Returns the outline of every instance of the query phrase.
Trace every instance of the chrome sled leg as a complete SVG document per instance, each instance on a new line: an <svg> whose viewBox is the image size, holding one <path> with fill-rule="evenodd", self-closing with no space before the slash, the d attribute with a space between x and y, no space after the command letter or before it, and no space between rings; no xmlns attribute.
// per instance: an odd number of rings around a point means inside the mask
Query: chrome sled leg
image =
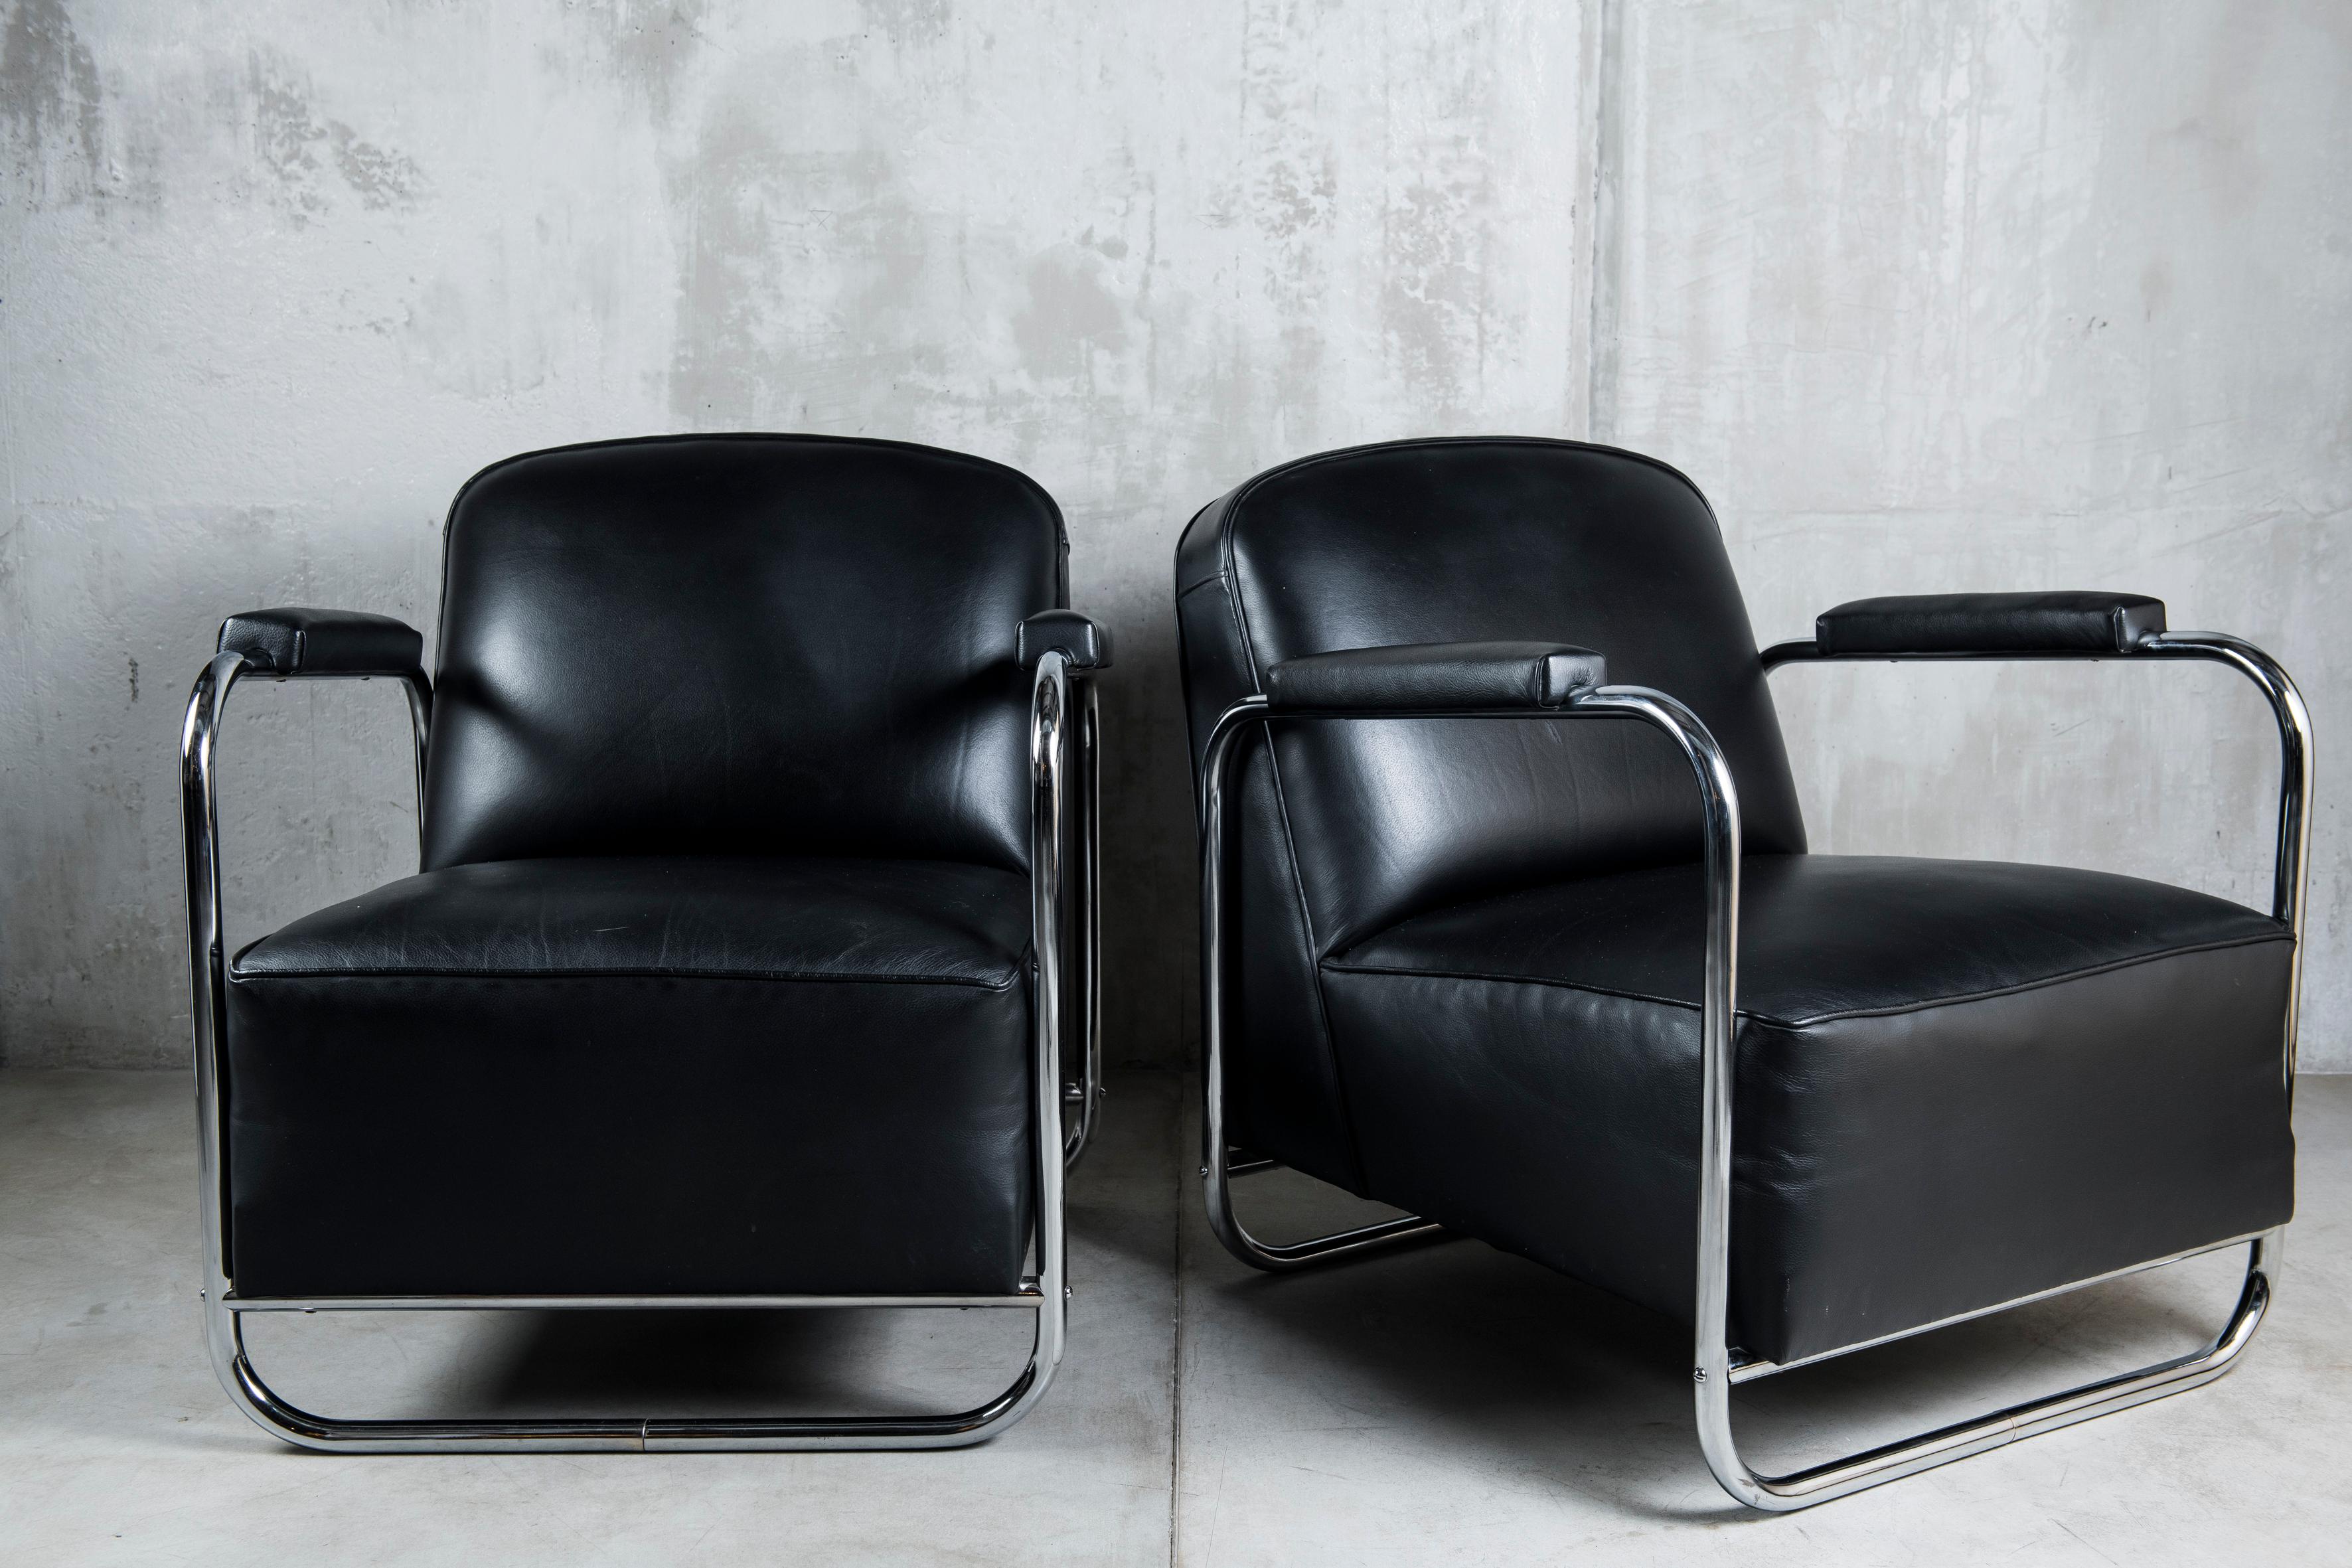
<svg viewBox="0 0 2352 1568"><path fill-rule="evenodd" d="M1240 703L1221 719L1206 748L1202 825L1203 1016L1202 1113L1203 1159L1202 1172L1211 1227L1222 1244L1239 1260L1269 1273L1293 1270L1417 1241L1442 1238L1447 1235L1437 1223L1412 1215L1289 1245L1267 1245L1250 1235L1233 1210L1230 1178L1275 1165L1271 1160L1234 1161L1225 1122L1223 1076L1227 957L1225 933L1226 868L1230 853L1226 794L1238 739L1252 723L1265 720L1263 698Z"/></svg>
<svg viewBox="0 0 2352 1568"><path fill-rule="evenodd" d="M238 1408L264 1430L298 1447L349 1453L516 1451L635 1451L950 1448L980 1443L1017 1422L1042 1398L1062 1353L1065 1322L1061 1290L953 1303L1031 1307L1037 1314L1037 1332L1029 1363L1012 1384L993 1398L970 1410L935 1416L476 1419L341 1419L318 1415L285 1402L264 1383L252 1365L242 1339L241 1320L251 1310L306 1310L291 1302L243 1303L209 1293L205 1300L206 1339L220 1382ZM476 1300L446 1305L545 1306L554 1302ZM919 1299L876 1300L856 1305L925 1305ZM710 1302L713 1306L761 1305L758 1299ZM634 1305L675 1308L678 1301L653 1299ZM378 1301L367 1310L418 1310ZM564 1305L614 1307L622 1303L573 1301ZM790 1304L817 1306L835 1303L814 1298Z"/></svg>
<svg viewBox="0 0 2352 1568"><path fill-rule="evenodd" d="M2252 1240L2240 1299L2226 1324L2210 1343L2195 1352L1781 1476L1765 1476L1749 1468L1739 1455L1731 1425L1729 1399L1732 1385L1787 1369L1766 1363L1736 1363L1713 1374L1704 1363L1697 1370L1697 1405L1702 1447L1711 1472L1731 1496L1752 1508L1776 1512L1798 1510L2038 1435L2202 1385L2227 1373L2259 1331L2272 1299L2282 1233L2274 1230Z"/></svg>

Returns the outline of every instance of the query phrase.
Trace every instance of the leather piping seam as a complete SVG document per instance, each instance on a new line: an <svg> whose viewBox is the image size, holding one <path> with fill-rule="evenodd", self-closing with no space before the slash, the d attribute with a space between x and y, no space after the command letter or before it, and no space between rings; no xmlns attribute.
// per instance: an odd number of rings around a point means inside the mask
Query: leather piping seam
<svg viewBox="0 0 2352 1568"><path fill-rule="evenodd" d="M1737 1016L1750 1023L1790 1032L1853 1019L1901 1016L2008 996L2179 957L2294 940L2284 931L2189 945L2119 959L2000 987L1874 1008L1857 1008L1790 1019L1740 1008ZM1332 973L1510 984L1537 985L1698 1012L1699 1003L1561 979L1466 971L1410 969L1397 966L1356 964L1327 960L1320 967Z"/></svg>
<svg viewBox="0 0 2352 1568"><path fill-rule="evenodd" d="M482 970L443 968L391 968L362 970L311 968L229 972L232 984L289 980L378 980L436 979L478 981L646 978L787 984L824 984L950 986L1001 993L1012 989L1022 977L1018 968L1000 981L941 975L879 975L816 971L731 971L614 966L599 968Z"/></svg>
<svg viewBox="0 0 2352 1568"><path fill-rule="evenodd" d="M1551 437L1519 436L1452 436L1368 443L1296 458L1258 474L1228 494L1219 549L1219 562L1227 573L1234 571L1234 515L1255 489L1278 478L1318 465L1380 451L1433 448L1456 446L1523 446L1601 453L1643 464L1673 478L1691 492L1706 510L1722 538L1721 523L1707 497L1688 476L1656 458L1609 445Z"/></svg>

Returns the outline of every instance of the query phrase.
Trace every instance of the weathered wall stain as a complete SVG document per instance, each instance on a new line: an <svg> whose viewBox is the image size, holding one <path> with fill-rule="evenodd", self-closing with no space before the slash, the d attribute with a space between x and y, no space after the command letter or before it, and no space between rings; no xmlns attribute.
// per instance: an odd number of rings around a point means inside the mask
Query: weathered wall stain
<svg viewBox="0 0 2352 1568"><path fill-rule="evenodd" d="M642 93L656 120L666 118L672 109L672 85L691 62L702 41L702 24L709 8L707 0L594 0L578 10L599 37L603 68L624 87Z"/></svg>
<svg viewBox="0 0 2352 1568"><path fill-rule="evenodd" d="M0 117L7 123L16 180L27 197L37 204L87 193L102 165L104 132L102 95L95 58L75 30L66 0L19 0L0 33Z"/></svg>
<svg viewBox="0 0 2352 1568"><path fill-rule="evenodd" d="M950 25L954 11L948 0L860 0L860 9L871 25L884 33L896 47L931 42L941 37Z"/></svg>
<svg viewBox="0 0 2352 1568"><path fill-rule="evenodd" d="M16 677L0 687L0 1058L24 1063L178 1064L185 1049L173 752L182 692L225 612L263 602L347 604L433 623L446 500L479 465L538 445L669 429L809 429L931 441L1015 463L1047 485L1069 517L1076 600L1113 625L1121 661L1106 683L1113 1058L1185 1062L1195 1037L1193 833L1169 584L1170 551L1192 510L1255 470L1318 447L1431 432L1607 430L1693 471L1717 502L1762 635L1793 635L1833 598L1910 588L2114 585L2165 594L2177 612L2273 643L2304 678L2327 736L2352 720L2334 638L2352 412L2338 324L2351 298L2346 16L2320 0L2148 8L1950 0L1888 9L1851 0L1256 0L1216 9L990 0L603 0L551 8L16 0L0 28L0 651ZM2216 676L2100 668L1791 672L1778 685L1821 846L2070 858L2259 897L2268 761L2260 707ZM224 763L236 940L414 866L404 715L389 689L261 685L238 695ZM2324 795L2306 1059L2347 1067L2344 839Z"/></svg>
<svg viewBox="0 0 2352 1568"><path fill-rule="evenodd" d="M248 55L247 92L255 154L274 180L274 196L285 213L304 223L327 212L333 198L326 179L331 169L362 206L377 209L411 206L425 184L422 172L409 157L364 139L347 122L320 116L310 101L310 88L301 72L269 50L257 48Z"/></svg>
<svg viewBox="0 0 2352 1568"><path fill-rule="evenodd" d="M1128 346L1125 311L1106 283L1108 258L1077 245L1066 242L1031 259L1024 271L1026 300L1012 315L1010 326L1024 368L1037 379L1084 379L1090 374L1095 353L1115 353Z"/></svg>

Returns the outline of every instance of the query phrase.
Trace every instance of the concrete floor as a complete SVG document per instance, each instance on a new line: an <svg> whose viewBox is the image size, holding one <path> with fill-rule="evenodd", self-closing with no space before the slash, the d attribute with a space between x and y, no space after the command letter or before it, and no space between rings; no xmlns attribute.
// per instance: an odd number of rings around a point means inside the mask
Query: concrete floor
<svg viewBox="0 0 2352 1568"><path fill-rule="evenodd" d="M178 1075L0 1072L0 1561L32 1563L713 1563L787 1562L1187 1563L2334 1563L2352 1560L2352 1079L2308 1079L2299 1099L2303 1194L2278 1306L2241 1370L2220 1384L1787 1519L1747 1514L1715 1488L1696 1448L1680 1330L1477 1243L1454 1243L1286 1280L1256 1277L1219 1250L1202 1224L1179 1080L1135 1076L1117 1083L1105 1135L1073 1184L1074 1305L1070 1354L1050 1395L1026 1423L986 1447L943 1454L324 1458L284 1448L235 1415L213 1383L197 1336L191 1096ZM1025 1352L1025 1314L978 1313L274 1318L249 1336L257 1361L289 1398L337 1413L945 1406L1001 1386ZM2225 1315L2240 1263L2233 1252L1748 1387L1737 1403L1752 1458L1778 1468L2189 1347ZM1360 1208L1282 1173L1244 1184L1252 1222L1278 1238Z"/></svg>

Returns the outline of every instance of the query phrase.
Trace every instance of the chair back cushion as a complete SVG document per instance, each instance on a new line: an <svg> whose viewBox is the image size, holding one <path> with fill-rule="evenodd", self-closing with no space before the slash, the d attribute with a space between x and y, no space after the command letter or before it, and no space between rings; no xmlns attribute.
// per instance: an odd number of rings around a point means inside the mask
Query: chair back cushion
<svg viewBox="0 0 2352 1568"><path fill-rule="evenodd" d="M1014 655L1022 619L1066 603L1065 543L1058 510L1039 486L1011 468L964 455L899 443L809 436L730 435L615 441L527 454L487 468L461 490L449 514L425 806L425 868L524 858L719 854L928 858L1026 869L1026 684Z"/></svg>
<svg viewBox="0 0 2352 1568"><path fill-rule="evenodd" d="M1751 852L1802 850L1802 823L1753 633L1711 509L1684 476L1631 453L1555 440L1474 438L1402 442L1307 458L1255 479L1195 518L1181 548L1178 590L1196 607L1184 617L1188 660L1197 641L1223 641L1250 690L1276 661L1347 648L1429 642L1528 640L1591 647L1606 658L1612 683L1654 687L1689 704L1724 746L1734 766ZM1325 954L1431 907L1582 874L1693 859L1701 852L1699 802L1689 766L1668 740L1638 720L1301 722L1283 726L1277 743L1281 788L1315 938ZM1243 693L1226 689L1194 714L1196 744L1213 707Z"/></svg>

